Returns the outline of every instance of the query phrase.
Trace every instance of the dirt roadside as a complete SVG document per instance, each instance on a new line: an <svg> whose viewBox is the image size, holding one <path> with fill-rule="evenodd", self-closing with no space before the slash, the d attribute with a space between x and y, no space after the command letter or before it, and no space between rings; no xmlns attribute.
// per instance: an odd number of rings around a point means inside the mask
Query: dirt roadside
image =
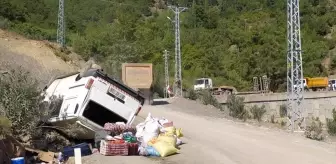
<svg viewBox="0 0 336 164"><path fill-rule="evenodd" d="M180 163L214 163L237 164L280 164L287 163L310 164L331 164L336 162L336 146L331 144L310 140L298 135L291 134L281 131L260 127L251 126L222 118L197 115L196 113L198 109L195 109L195 114L191 114L184 111L178 111L184 108L188 108L187 104L176 104L172 103L173 104L152 106L145 106L140 116L137 121L141 121L141 117L145 118L149 111L156 117L164 117L168 119L173 120L175 125L182 128L185 136L182 140L187 143L181 146L180 154L160 159L153 159L142 157L106 157L98 155L89 156L83 158L83 163L101 164L111 162L120 164L125 163L135 163L139 164L156 163L163 163L167 164ZM177 106L181 107L178 110Z"/></svg>

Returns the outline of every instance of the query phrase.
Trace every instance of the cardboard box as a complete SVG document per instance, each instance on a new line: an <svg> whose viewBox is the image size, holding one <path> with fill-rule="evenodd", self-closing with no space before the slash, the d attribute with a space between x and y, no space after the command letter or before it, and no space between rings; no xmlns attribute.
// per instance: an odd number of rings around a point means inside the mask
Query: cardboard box
<svg viewBox="0 0 336 164"><path fill-rule="evenodd" d="M40 161L49 162L50 163L51 162L55 159L54 158L55 153L53 152L43 152L41 151L38 155L38 159L42 160Z"/></svg>

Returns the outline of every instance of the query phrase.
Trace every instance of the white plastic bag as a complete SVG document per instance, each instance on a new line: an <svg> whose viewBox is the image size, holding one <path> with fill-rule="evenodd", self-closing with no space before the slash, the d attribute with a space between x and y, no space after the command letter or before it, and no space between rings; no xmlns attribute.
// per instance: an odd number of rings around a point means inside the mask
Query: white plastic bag
<svg viewBox="0 0 336 164"><path fill-rule="evenodd" d="M153 119L147 122L146 123L143 134L143 141L147 146L148 141L149 141L155 137L157 137L159 134L160 128L160 124L156 121Z"/></svg>
<svg viewBox="0 0 336 164"><path fill-rule="evenodd" d="M148 121L145 126L145 132L150 133L159 133L160 125L157 121L153 120L149 121Z"/></svg>
<svg viewBox="0 0 336 164"><path fill-rule="evenodd" d="M119 125L125 125L123 126L127 125L123 122L117 122L114 124Z"/></svg>
<svg viewBox="0 0 336 164"><path fill-rule="evenodd" d="M176 146L178 146L182 144L183 143L182 140L176 137Z"/></svg>
<svg viewBox="0 0 336 164"><path fill-rule="evenodd" d="M159 123L162 125L169 122L169 120L164 118L163 118L159 120Z"/></svg>
<svg viewBox="0 0 336 164"><path fill-rule="evenodd" d="M139 123L136 127L136 131L137 131L135 135L135 136L139 138L142 137L145 129L145 122L141 123Z"/></svg>
<svg viewBox="0 0 336 164"><path fill-rule="evenodd" d="M147 118L146 117L145 122L147 122L151 120L153 120L153 118L151 114L152 113L148 113Z"/></svg>
<svg viewBox="0 0 336 164"><path fill-rule="evenodd" d="M136 128L137 132L135 136L139 138L142 137L143 142L146 144L147 144L147 142L153 138L158 136L160 131L162 128L162 127L158 121L159 121L159 119L152 117L151 113L149 113L145 121L137 125Z"/></svg>
<svg viewBox="0 0 336 164"><path fill-rule="evenodd" d="M158 137L158 133L144 133L143 138L143 143L146 147L147 145L147 143L151 140L156 137Z"/></svg>

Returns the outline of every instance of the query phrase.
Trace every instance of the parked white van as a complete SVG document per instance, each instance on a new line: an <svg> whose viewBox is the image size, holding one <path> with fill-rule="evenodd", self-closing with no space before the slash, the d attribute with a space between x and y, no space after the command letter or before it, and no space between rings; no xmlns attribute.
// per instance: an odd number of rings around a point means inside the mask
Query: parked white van
<svg viewBox="0 0 336 164"><path fill-rule="evenodd" d="M136 116L140 111L144 103L145 99L141 93L130 88L119 81L109 76L99 69L89 69L81 76L78 72L55 79L50 85L46 86L45 91L46 96L44 101L51 101L51 96L62 97L63 101L61 106L58 110L53 112L54 113L53 117L49 120L50 123L57 126L64 127L69 124L76 123L84 127L89 131L84 134L79 134L79 139L93 139L96 131L102 129L105 123L110 122L110 123L123 122L126 124L131 124Z"/></svg>

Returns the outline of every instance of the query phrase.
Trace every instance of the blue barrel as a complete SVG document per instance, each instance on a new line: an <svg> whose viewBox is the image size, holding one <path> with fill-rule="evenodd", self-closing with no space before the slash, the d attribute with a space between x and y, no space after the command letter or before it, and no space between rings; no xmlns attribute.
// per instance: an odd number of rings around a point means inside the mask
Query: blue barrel
<svg viewBox="0 0 336 164"><path fill-rule="evenodd" d="M19 158L15 158L11 159L11 164L25 164L24 159L24 157L17 157Z"/></svg>

